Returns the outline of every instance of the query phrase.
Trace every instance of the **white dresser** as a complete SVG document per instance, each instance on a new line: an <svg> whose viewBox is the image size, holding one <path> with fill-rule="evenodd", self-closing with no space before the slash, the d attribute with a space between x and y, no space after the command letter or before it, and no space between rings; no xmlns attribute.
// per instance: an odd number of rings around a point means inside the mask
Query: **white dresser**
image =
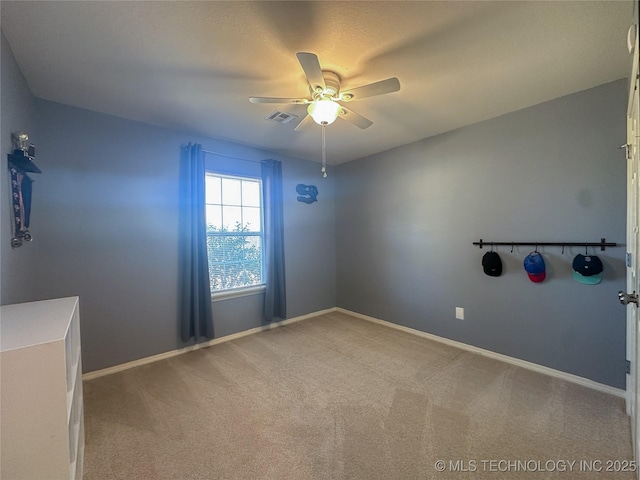
<svg viewBox="0 0 640 480"><path fill-rule="evenodd" d="M78 480L82 478L84 446L84 431L79 312L78 297L66 298L12 305L0 306L0 477L4 480L69 479Z"/></svg>

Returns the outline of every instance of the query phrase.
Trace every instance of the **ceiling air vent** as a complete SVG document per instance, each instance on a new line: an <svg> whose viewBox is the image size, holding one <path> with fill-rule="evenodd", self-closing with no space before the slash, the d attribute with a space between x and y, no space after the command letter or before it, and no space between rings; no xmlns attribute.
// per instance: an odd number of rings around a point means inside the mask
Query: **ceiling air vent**
<svg viewBox="0 0 640 480"><path fill-rule="evenodd" d="M293 114L288 113L279 111L276 110L264 118L267 120L273 121L278 123L285 124L290 122L299 117Z"/></svg>

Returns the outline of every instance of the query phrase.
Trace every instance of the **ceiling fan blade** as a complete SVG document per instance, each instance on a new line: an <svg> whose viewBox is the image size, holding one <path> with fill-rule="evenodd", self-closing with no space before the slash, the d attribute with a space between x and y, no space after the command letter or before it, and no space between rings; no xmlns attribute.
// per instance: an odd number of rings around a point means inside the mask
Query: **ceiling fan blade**
<svg viewBox="0 0 640 480"><path fill-rule="evenodd" d="M304 71L310 85L315 92L323 92L326 88L325 82L319 62L318 58L314 53L298 52L296 55Z"/></svg>
<svg viewBox="0 0 640 480"><path fill-rule="evenodd" d="M294 130L296 131L300 131L302 130L311 123L313 123L313 120L311 116L307 114L299 123L295 128Z"/></svg>
<svg viewBox="0 0 640 480"><path fill-rule="evenodd" d="M264 104L267 103L292 104L306 104L310 102L308 99L292 98L287 98L265 97L250 97L249 100L252 103Z"/></svg>
<svg viewBox="0 0 640 480"><path fill-rule="evenodd" d="M364 98L395 92L400 90L400 83L397 77L393 77L381 81L354 88L340 93L340 100L347 102L355 100L359 100Z"/></svg>
<svg viewBox="0 0 640 480"><path fill-rule="evenodd" d="M359 114L343 106L342 105L339 114L340 118L344 119L362 129L365 129L371 126L373 122Z"/></svg>

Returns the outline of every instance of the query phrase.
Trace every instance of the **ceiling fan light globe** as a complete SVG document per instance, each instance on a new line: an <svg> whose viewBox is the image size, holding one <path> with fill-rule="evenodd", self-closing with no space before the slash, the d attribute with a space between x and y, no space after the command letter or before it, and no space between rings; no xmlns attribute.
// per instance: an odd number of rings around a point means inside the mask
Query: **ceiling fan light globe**
<svg viewBox="0 0 640 480"><path fill-rule="evenodd" d="M339 104L329 99L322 99L314 102L309 105L308 110L309 114L317 124L326 125L333 123L339 114L340 108Z"/></svg>

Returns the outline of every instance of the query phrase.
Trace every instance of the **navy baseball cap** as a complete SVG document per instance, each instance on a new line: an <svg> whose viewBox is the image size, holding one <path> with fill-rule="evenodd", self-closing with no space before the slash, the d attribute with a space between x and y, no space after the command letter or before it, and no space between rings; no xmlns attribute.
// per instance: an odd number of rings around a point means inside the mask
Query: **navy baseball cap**
<svg viewBox="0 0 640 480"><path fill-rule="evenodd" d="M545 269L545 265L544 260L542 256L539 252L534 251L529 254L524 260L524 267L527 273L529 278L532 282L537 283L544 281L546 276Z"/></svg>
<svg viewBox="0 0 640 480"><path fill-rule="evenodd" d="M600 259L594 255L591 256L579 254L574 258L572 266L573 268L573 278L578 282L584 284L589 284L591 285L600 283L602 279L603 265Z"/></svg>

